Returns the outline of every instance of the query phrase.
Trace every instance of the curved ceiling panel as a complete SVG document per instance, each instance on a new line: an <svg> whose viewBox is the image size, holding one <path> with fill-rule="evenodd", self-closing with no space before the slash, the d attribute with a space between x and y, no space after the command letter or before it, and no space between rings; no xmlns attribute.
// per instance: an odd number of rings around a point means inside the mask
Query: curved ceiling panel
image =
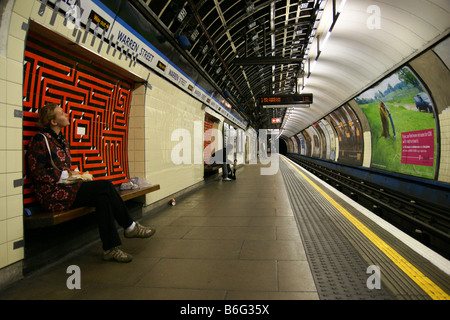
<svg viewBox="0 0 450 320"><path fill-rule="evenodd" d="M447 33L450 25L449 1L430 1L412 0L382 1L348 0L345 5L337 20L325 45L322 39L319 43L320 55L302 92L307 93L312 93L314 102L309 109L293 109L287 110L291 117L283 122L280 134L283 138L288 138L316 122L337 108L360 92L392 71L414 55L419 53L434 43ZM324 38L331 25L330 19L322 19L318 29L319 39ZM308 57L312 63L317 58L317 38L315 38L309 52ZM322 15L332 15L332 0L328 2Z"/></svg>
<svg viewBox="0 0 450 320"><path fill-rule="evenodd" d="M255 128L278 129L284 138L291 136L313 124L420 52L430 46L448 33L450 22L450 0L198 0L101 0L107 5L113 2L115 7L132 6L167 39L171 46L171 51L165 47L160 49L168 58L185 61L191 65L178 65L187 75L198 73L193 78L206 85L205 90L212 90L226 98L233 110L237 112ZM309 109L297 108L293 110L281 108L273 109L264 108L257 103L259 95L300 93L314 93L313 103ZM271 116L283 117L282 124L271 124ZM309 70L316 59L320 49L320 54L313 70ZM331 35L325 45L326 36L331 27ZM318 38L321 44L317 48Z"/></svg>

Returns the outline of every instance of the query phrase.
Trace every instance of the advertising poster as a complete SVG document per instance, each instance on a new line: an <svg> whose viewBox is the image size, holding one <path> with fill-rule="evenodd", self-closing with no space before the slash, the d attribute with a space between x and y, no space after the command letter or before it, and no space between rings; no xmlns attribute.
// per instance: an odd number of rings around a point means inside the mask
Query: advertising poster
<svg viewBox="0 0 450 320"><path fill-rule="evenodd" d="M314 126L311 126L305 129L305 130L311 138L311 156L316 158L320 158L321 150L321 146L320 139L318 135L317 131Z"/></svg>
<svg viewBox="0 0 450 320"><path fill-rule="evenodd" d="M305 155L306 154L306 150L305 141L302 134L301 133L297 135L298 138L300 142L299 145L299 152L297 152L301 155Z"/></svg>
<svg viewBox="0 0 450 320"><path fill-rule="evenodd" d="M363 143L362 131L360 123L356 115L350 106L347 104L330 113L326 120L332 123L337 133L339 144L339 150L338 161L345 163L359 166L362 165Z"/></svg>
<svg viewBox="0 0 450 320"><path fill-rule="evenodd" d="M436 125L432 100L422 84L409 67L405 66L360 95L355 99L366 116L371 127L372 139L372 157L371 168L380 169L425 178L433 179L435 175L436 141Z"/></svg>
<svg viewBox="0 0 450 320"><path fill-rule="evenodd" d="M326 159L327 140L325 136L325 134L318 122L313 125L317 132L320 143L320 156L318 156L322 159Z"/></svg>
<svg viewBox="0 0 450 320"><path fill-rule="evenodd" d="M294 137L296 136L292 136L291 138L293 145L293 153L299 153L298 150L298 143L296 138Z"/></svg>
<svg viewBox="0 0 450 320"><path fill-rule="evenodd" d="M322 119L319 123L322 127L322 129L326 135L327 143L327 152L326 159L332 160L334 161L335 160L336 148L336 138L333 130L330 124L326 119Z"/></svg>
<svg viewBox="0 0 450 320"><path fill-rule="evenodd" d="M305 139L305 153L304 155L308 156L312 156L312 148L311 144L312 144L311 138L307 130L303 130L302 133Z"/></svg>

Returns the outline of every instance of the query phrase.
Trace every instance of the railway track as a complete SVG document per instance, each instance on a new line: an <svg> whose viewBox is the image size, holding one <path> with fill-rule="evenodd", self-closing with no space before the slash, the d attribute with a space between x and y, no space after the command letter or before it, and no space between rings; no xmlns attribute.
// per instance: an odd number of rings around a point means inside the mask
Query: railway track
<svg viewBox="0 0 450 320"><path fill-rule="evenodd" d="M407 194L403 194L387 187L378 185L347 174L342 173L306 159L289 155L288 158L295 162L321 179L387 221L408 234L414 238L442 255L448 259L450 258L450 215L449 208L441 205L428 202L424 199L417 198Z"/></svg>

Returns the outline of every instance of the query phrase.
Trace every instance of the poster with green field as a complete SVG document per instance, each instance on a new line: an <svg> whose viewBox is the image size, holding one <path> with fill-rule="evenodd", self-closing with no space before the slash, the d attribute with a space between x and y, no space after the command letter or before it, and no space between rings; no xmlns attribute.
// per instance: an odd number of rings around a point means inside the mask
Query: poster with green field
<svg viewBox="0 0 450 320"><path fill-rule="evenodd" d="M371 128L372 138L372 155L371 168L380 169L425 178L433 179L435 175L436 151L436 125L432 100L420 81L408 67L403 67L371 88L359 95L355 100L361 108L367 118Z"/></svg>

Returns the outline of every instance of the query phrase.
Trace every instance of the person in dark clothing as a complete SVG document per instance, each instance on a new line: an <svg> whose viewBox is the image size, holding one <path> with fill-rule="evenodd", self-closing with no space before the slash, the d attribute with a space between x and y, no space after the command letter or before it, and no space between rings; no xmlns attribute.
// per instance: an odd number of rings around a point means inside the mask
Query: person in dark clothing
<svg viewBox="0 0 450 320"><path fill-rule="evenodd" d="M234 180L236 180L236 171L237 163L237 159L234 159L233 164L233 168L231 169L230 167L229 172L229 177Z"/></svg>
<svg viewBox="0 0 450 320"><path fill-rule="evenodd" d="M112 183L107 180L85 181L76 181L70 184L60 183L63 173L76 178L81 173L77 171L72 171L70 151L68 142L61 133L61 129L70 125L68 118L59 104L52 103L44 106L39 110L39 122L43 129L32 138L28 148L27 155L28 171L33 183L37 200L45 210L55 212L82 206L93 206L97 216L100 236L103 248L103 259L121 262L128 262L132 261L132 256L124 252L119 248L121 241L116 228L115 221L124 228L124 237L129 238L147 238L155 234L155 229L143 226L132 219L125 204Z"/></svg>
<svg viewBox="0 0 450 320"><path fill-rule="evenodd" d="M214 164L221 164L222 166L222 176L224 181L228 181L232 180L229 177L229 176L231 172L230 165L231 161L229 160L227 155L233 150L233 145L229 144L231 145L227 145L226 149L220 149L212 154L207 164L211 165Z"/></svg>

